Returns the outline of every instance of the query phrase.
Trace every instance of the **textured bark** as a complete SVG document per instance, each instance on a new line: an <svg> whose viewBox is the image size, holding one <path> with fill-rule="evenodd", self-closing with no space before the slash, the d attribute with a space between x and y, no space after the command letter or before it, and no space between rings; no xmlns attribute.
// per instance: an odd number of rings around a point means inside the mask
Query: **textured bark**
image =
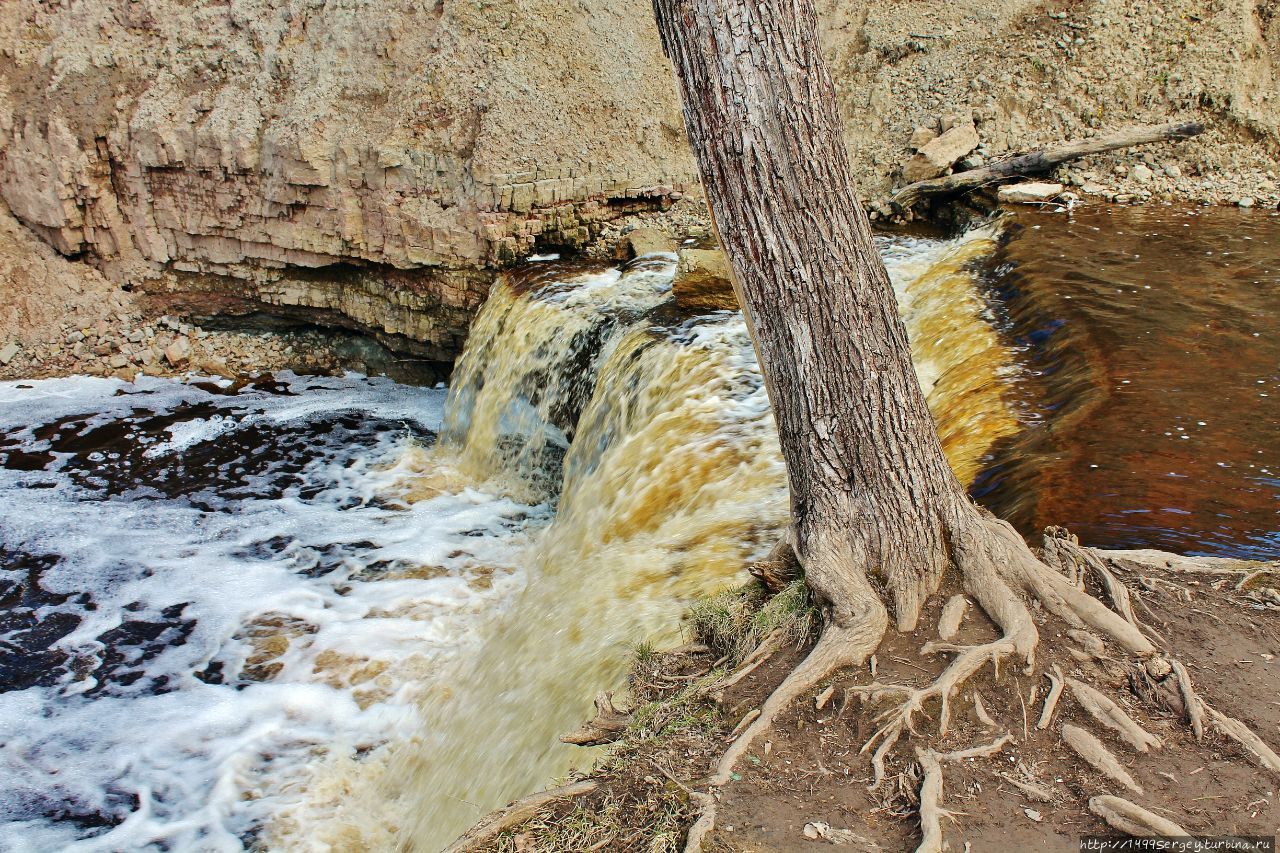
<svg viewBox="0 0 1280 853"><path fill-rule="evenodd" d="M794 547L831 628L854 629L883 621L883 610L867 579L873 576L886 584L900 628L913 629L923 600L935 590L951 555L951 539L972 509L947 463L911 361L907 337L890 284L853 185L833 87L818 50L816 16L810 0L654 0L663 45L680 80L688 133L769 389L788 471L792 502Z"/></svg>

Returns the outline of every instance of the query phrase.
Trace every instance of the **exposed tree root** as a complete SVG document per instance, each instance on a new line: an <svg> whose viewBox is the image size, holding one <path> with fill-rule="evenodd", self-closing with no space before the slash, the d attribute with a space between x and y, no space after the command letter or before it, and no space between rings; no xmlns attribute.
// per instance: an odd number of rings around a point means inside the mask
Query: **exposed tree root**
<svg viewBox="0 0 1280 853"><path fill-rule="evenodd" d="M1214 709L1206 706L1209 717L1218 731L1222 734L1240 743L1260 766L1280 775L1280 757L1245 724Z"/></svg>
<svg viewBox="0 0 1280 853"><path fill-rule="evenodd" d="M1057 561L1066 574L1074 574L1081 582L1088 573L1097 578L1116 612L1141 633L1144 629L1133 612L1131 593L1128 588L1116 578L1100 556L1094 550L1079 546L1077 538L1061 528L1050 528L1046 532L1044 553L1046 561ZM1159 641L1164 642L1158 633L1148 626L1144 630ZM1067 564L1074 566L1074 573L1066 570ZM1077 588L1083 588L1083 583L1077 582Z"/></svg>
<svg viewBox="0 0 1280 853"><path fill-rule="evenodd" d="M1037 728L1043 730L1048 728L1050 724L1065 685L1065 680L1059 667L1055 664L1051 672L1045 673L1051 682L1051 687L1046 699L1042 712L1037 724Z"/></svg>
<svg viewBox="0 0 1280 853"><path fill-rule="evenodd" d="M1204 704L1192 686L1189 674L1184 666L1178 660L1172 660L1171 666L1179 687L1185 710L1187 721L1191 727L1197 742L1202 741L1203 737L1205 708Z"/></svg>
<svg viewBox="0 0 1280 853"><path fill-rule="evenodd" d="M877 613L870 614L866 625L851 629L828 627L811 652L770 695L761 708L759 716L732 742L722 757L710 784L719 787L730 781L735 764L750 749L756 738L771 728L776 717L802 695L815 687L834 670L845 666L861 666L879 643L887 624L887 614L881 606Z"/></svg>
<svg viewBox="0 0 1280 853"><path fill-rule="evenodd" d="M601 692L595 700L596 717L573 732L561 736L560 740L565 743L581 746L593 746L611 743L619 739L624 733L628 724L629 712L618 710L613 703L613 694L609 692Z"/></svg>
<svg viewBox="0 0 1280 853"><path fill-rule="evenodd" d="M997 727L995 720L991 718L986 710L979 693L975 690L972 694L975 716L980 723L986 728L993 729Z"/></svg>
<svg viewBox="0 0 1280 853"><path fill-rule="evenodd" d="M944 606L939 619L938 630L939 638L944 641L952 641L958 632L964 617L969 602L967 597L962 595L955 595L950 598Z"/></svg>
<svg viewBox="0 0 1280 853"><path fill-rule="evenodd" d="M770 658L779 648L786 632L780 628L773 631L763 639L757 647L744 660L742 665L733 673L725 678L707 687L706 692L714 697L717 702L721 701L726 690L737 684L747 677Z"/></svg>
<svg viewBox="0 0 1280 853"><path fill-rule="evenodd" d="M596 780L588 779L537 793L513 802L506 807L491 814L451 845L444 853L462 853L481 849L503 832L534 817L545 807L556 801L590 794L600 786Z"/></svg>
<svg viewBox="0 0 1280 853"><path fill-rule="evenodd" d="M940 818L951 816L942 806L943 788L943 763L993 755L1014 739L1012 735L1007 734L992 743L958 751L939 753L931 749L916 748L917 756L924 772L920 790L920 815L923 838L915 853L940 853L943 849L943 837Z"/></svg>
<svg viewBox="0 0 1280 853"><path fill-rule="evenodd" d="M1153 813L1121 797L1106 795L1092 797L1089 802L1090 811L1102 819L1111 827L1130 836L1145 837L1184 837L1190 834L1176 823Z"/></svg>
<svg viewBox="0 0 1280 853"><path fill-rule="evenodd" d="M1116 782L1138 793L1143 793L1143 789L1099 739L1089 732L1077 726L1066 724L1062 728L1062 740L1087 763L1099 772Z"/></svg>
<svg viewBox="0 0 1280 853"><path fill-rule="evenodd" d="M1093 688L1073 678L1067 678L1066 682L1077 702L1099 722L1117 732L1123 740L1139 753L1146 753L1150 748L1159 749L1162 744L1159 738L1146 731L1112 700Z"/></svg>
<svg viewBox="0 0 1280 853"><path fill-rule="evenodd" d="M1025 795L1034 800L1047 803L1054 801L1054 796L1050 791L1039 785L1025 780L1020 780L1006 773L998 772L997 775L1002 779L1015 787Z"/></svg>
<svg viewBox="0 0 1280 853"><path fill-rule="evenodd" d="M888 756L905 736L917 735L916 722L931 702L938 701L937 737L948 734L953 701L968 681L990 664L998 680L1000 664L1009 658L1034 673L1039 634L1025 596L1062 621L1080 650L1066 648L1082 661L1107 660L1108 643L1138 662L1140 670L1157 682L1173 675L1192 731L1200 739L1206 718L1224 735L1238 741L1261 766L1280 774L1280 758L1244 724L1207 706L1194 691L1185 666L1160 655L1152 629L1139 621L1134 612L1135 598L1114 569L1167 564L1174 555L1141 553L1126 564L1127 553L1101 552L1082 547L1064 531L1050 530L1043 560L1037 558L1008 524L984 515L973 526L952 537L953 562L968 595L955 595L945 603L938 624L938 640L924 644L920 653L952 656L940 675L922 687L878 682L846 687L845 697L859 696L865 704L894 703L877 717L878 727L861 748L871 754L872 790L884 783ZM830 623L812 652L776 689L727 748L711 778L712 794L700 795L701 813L690 833L688 851L696 851L714 826L715 790L731 781L735 765L786 708L840 668L862 666L876 649L888 623L887 612L868 584L865 595L854 598L866 614L853 628ZM1051 684L1035 728L1049 729L1064 691L1090 716L1141 755L1163 744L1109 697L1079 679L1066 677L1056 664L1045 673ZM993 754L1013 737L1008 734L992 744L956 753L917 747L924 778L920 792L920 816L924 836L919 851L942 850L942 763ZM1138 794L1144 790L1104 743L1084 728L1068 723L1061 727L1062 740L1095 771ZM1090 807L1112 826L1127 832L1164 831L1175 825L1119 797L1095 797ZM969 600L973 599L1001 630L999 638L969 646L956 642ZM998 774L1031 798L1051 801L1052 793L1035 784ZM979 694L973 691L974 714L982 726L996 727ZM1096 580L1111 607L1087 593L1085 580ZM815 704L821 709L835 691L829 684ZM1248 576L1234 563L1228 569L1238 578ZM1229 567L1208 563L1209 571L1225 573Z"/></svg>

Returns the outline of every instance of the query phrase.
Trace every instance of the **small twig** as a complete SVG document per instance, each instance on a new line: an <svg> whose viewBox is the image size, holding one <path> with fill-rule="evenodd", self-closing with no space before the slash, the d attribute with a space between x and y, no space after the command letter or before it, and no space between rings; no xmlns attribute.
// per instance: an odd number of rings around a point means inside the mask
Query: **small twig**
<svg viewBox="0 0 1280 853"><path fill-rule="evenodd" d="M1020 690L1017 690L1018 696L1021 707L1023 722L1024 742L1029 739L1028 717L1027 706L1021 694Z"/></svg>

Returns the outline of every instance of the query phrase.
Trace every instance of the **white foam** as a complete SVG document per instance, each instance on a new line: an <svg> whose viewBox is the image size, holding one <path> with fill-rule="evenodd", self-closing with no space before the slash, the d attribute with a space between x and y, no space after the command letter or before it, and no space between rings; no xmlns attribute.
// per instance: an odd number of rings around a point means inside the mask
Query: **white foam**
<svg viewBox="0 0 1280 853"><path fill-rule="evenodd" d="M38 616L65 609L82 619L55 647L96 666L105 654L98 637L128 620L165 621L160 611L185 603L181 618L196 620L189 636L134 667L143 675L137 683L101 685L67 671L56 685L0 693L0 850L122 850L160 844L179 849L240 850L243 836L281 807L318 761L371 749L416 728L413 676L464 651L478 621L488 618L524 579L511 559L542 511L469 489L402 507L377 501L397 479L387 467L414 439L408 430L387 429L365 446L318 454L301 479L320 493L305 498L293 487L278 498L215 502L213 509L139 493L110 497L85 491L60 472L0 471L0 542L16 551L62 557L41 579L48 593L88 594L96 609L73 603L47 607ZM186 402L217 405L221 420L205 418L169 429L172 439L150 450L173 455L252 423L283 423L350 410L434 430L439 424L443 393L350 376L337 379L288 378L296 398L249 390L229 397L165 379L130 383L85 378L0 384L0 425L39 448L31 433L42 423L91 411L94 424L126 416L139 406L160 414ZM233 683L252 651L243 628L269 614L281 623L303 625L270 681L208 685L193 675L216 659ZM325 654L375 663L398 682L381 692L337 684ZM439 576L386 579L358 574L368 565L438 566ZM62 809L124 821L106 831L50 816ZM314 579L302 573L323 549L340 552L331 570ZM495 571L496 582L484 588L467 584L463 575L476 564ZM169 678L169 692L155 693L148 685ZM25 488L34 476L55 488ZM0 574L21 582L17 571Z"/></svg>

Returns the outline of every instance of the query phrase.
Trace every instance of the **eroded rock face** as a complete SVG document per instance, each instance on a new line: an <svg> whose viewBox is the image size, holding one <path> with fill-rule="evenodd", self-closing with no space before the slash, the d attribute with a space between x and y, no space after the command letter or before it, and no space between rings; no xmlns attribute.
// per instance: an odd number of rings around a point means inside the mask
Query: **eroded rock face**
<svg viewBox="0 0 1280 853"><path fill-rule="evenodd" d="M660 52L648 0L485 0L234 0L228 3L180 3L173 0L8 0L0 6L0 195L21 222L64 255L89 261L111 281L170 293L200 281L192 296L319 312L443 351L460 337L487 284L471 273L492 270L536 250L580 246L620 213L659 205L691 187L695 175L667 62ZM1223 198L1258 197L1260 205L1278 191L1267 174L1280 149L1280 19L1254 0L1100 0L1052 18L1038 0L979 0L967 4L817 1L825 53L839 93L856 182L865 201L884 195L898 177L914 127L942 129L942 137L915 136L927 173L946 169L977 135L983 158L1129 124L1200 118L1212 129L1198 140L1152 149L1168 168L1142 187L1204 187L1203 174L1234 181ZM408 296L349 283L355 269L370 278L397 271L414 274ZM1104 175L1125 155L1116 154L1080 166ZM434 322L400 316L420 309L434 312Z"/></svg>
<svg viewBox="0 0 1280 853"><path fill-rule="evenodd" d="M536 244L573 248L587 243L598 223L640 206L659 205L691 179L692 165L681 139L676 101L667 76L637 76L634 69L664 67L655 38L621 10L603 6L584 16L548 0L472 4L402 0L348 0L338 3L250 0L228 4L176 4L169 0L91 0L57 8L36 0L16 0L0 9L0 42L10 46L0 68L0 193L17 217L65 255L89 257L111 279L154 287L160 273L174 273L159 289L169 291L213 275L225 281L208 289L261 300L268 306L317 307L436 349L454 346L488 286L473 271L498 268L531 252ZM406 280L382 273L418 270L404 293L391 292ZM362 264L370 274L351 276L348 267Z"/></svg>

